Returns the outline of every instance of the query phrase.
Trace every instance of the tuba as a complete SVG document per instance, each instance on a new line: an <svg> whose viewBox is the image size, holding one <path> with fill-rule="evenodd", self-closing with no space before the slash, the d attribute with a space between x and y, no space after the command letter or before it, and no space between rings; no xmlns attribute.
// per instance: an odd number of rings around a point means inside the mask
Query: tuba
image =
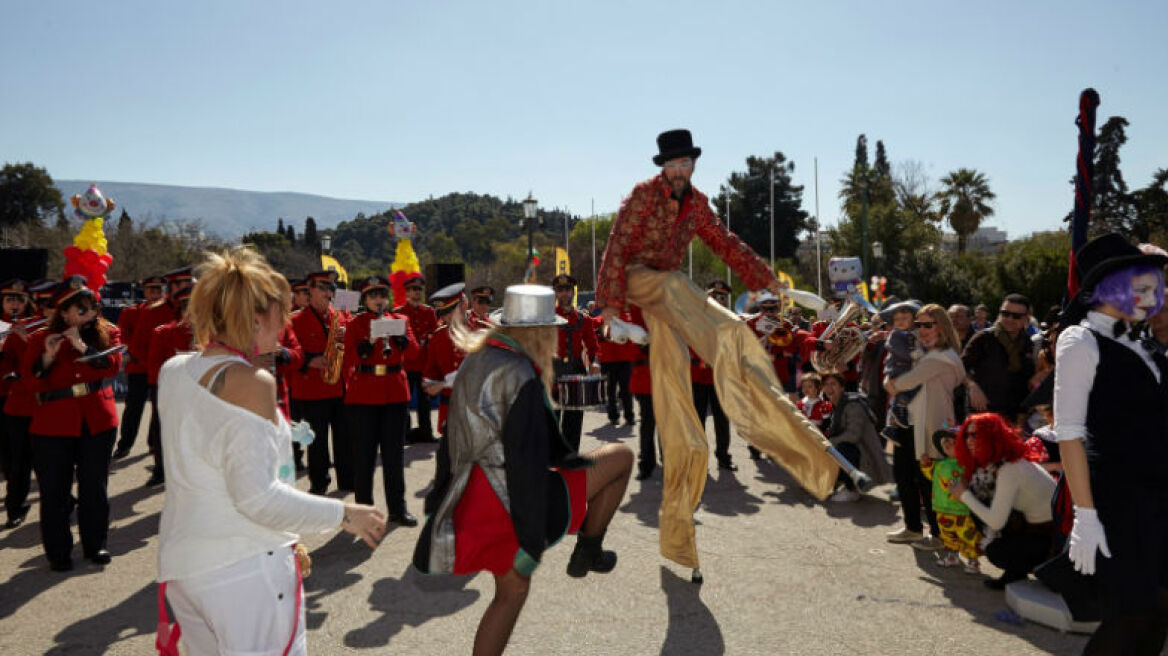
<svg viewBox="0 0 1168 656"><path fill-rule="evenodd" d="M819 373L838 372L843 371L849 362L863 350L865 343L864 335L858 327L847 325L860 318L861 307L856 301L849 299L837 317L827 328L819 338L822 341L833 341L836 347L831 350L817 351L811 354L811 364Z"/></svg>
<svg viewBox="0 0 1168 656"><path fill-rule="evenodd" d="M330 319L328 341L323 356L326 361L326 366L322 373L322 377L325 383L332 385L339 382L342 368L344 348L339 328L340 312L334 312Z"/></svg>

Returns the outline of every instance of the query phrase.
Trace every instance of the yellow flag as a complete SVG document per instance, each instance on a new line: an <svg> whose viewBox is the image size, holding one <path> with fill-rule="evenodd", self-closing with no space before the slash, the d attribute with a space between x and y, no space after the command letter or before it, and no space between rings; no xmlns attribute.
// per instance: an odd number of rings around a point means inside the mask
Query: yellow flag
<svg viewBox="0 0 1168 656"><path fill-rule="evenodd" d="M790 289L794 287L792 276L781 270L777 270L776 273L777 279L783 288ZM781 296L781 307L785 310L791 308L794 304L790 298L786 296Z"/></svg>
<svg viewBox="0 0 1168 656"><path fill-rule="evenodd" d="M330 255L321 254L321 265L323 269L327 271L336 271L338 274L338 281L342 283L348 283L348 278L346 270L341 265L336 258Z"/></svg>
<svg viewBox="0 0 1168 656"><path fill-rule="evenodd" d="M555 247L555 275L566 274L570 275L570 260L566 249L559 247ZM573 301L573 306L577 306L577 296L574 292Z"/></svg>

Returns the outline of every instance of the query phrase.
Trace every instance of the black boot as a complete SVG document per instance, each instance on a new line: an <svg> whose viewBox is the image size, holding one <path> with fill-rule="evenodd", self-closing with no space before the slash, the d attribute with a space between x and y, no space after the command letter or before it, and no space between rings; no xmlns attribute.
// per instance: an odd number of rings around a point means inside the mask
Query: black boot
<svg viewBox="0 0 1168 656"><path fill-rule="evenodd" d="M567 575L577 578L586 576L589 571L604 573L610 572L615 567L617 560L617 554L612 551L606 551L601 548L604 536L604 532L594 537L587 536L582 533L578 534L578 541L567 566Z"/></svg>

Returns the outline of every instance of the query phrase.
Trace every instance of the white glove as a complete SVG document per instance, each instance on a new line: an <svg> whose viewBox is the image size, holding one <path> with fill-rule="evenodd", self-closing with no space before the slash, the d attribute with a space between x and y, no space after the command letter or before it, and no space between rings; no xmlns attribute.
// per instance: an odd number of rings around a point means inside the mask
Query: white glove
<svg viewBox="0 0 1168 656"><path fill-rule="evenodd" d="M649 339L648 334L645 330L635 324L625 322L615 317L611 317L608 324L610 340L616 343L622 344L628 341L643 345L648 343Z"/></svg>
<svg viewBox="0 0 1168 656"><path fill-rule="evenodd" d="M1094 508L1074 506L1075 517L1073 526L1070 536L1068 557L1074 563L1076 571L1086 575L1094 575L1096 567L1096 550L1100 551L1104 556L1110 558L1111 554L1106 539L1103 527Z"/></svg>

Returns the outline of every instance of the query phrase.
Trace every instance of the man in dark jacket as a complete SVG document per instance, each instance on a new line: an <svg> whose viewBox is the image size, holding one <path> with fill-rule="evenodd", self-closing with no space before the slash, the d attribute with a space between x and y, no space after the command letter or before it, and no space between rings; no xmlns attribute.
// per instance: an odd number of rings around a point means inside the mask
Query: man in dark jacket
<svg viewBox="0 0 1168 656"><path fill-rule="evenodd" d="M978 332L965 347L962 358L968 377L966 385L971 410L979 412L995 412L1015 424L1023 410L1022 403L1029 391L1029 382L1035 371L1034 353L1025 329L1028 324L1031 307L1030 301L1022 294L1010 294L1003 300L997 321L988 329Z"/></svg>

